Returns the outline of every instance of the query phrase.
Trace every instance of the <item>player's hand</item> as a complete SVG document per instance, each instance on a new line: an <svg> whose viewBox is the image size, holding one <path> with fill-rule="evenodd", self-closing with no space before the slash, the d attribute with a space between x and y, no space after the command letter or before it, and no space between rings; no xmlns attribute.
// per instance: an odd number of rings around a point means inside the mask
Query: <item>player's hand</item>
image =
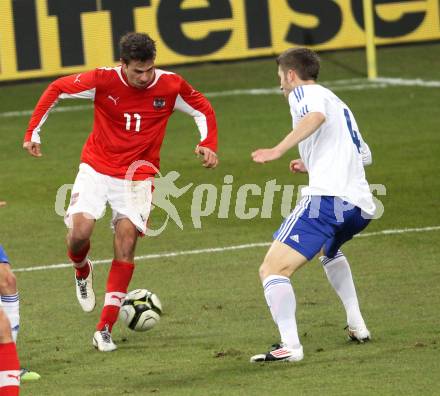
<svg viewBox="0 0 440 396"><path fill-rule="evenodd" d="M197 146L195 150L195 154L199 157L203 156L202 163L203 161L203 166L207 168L215 168L218 164L218 157L216 153L210 149L206 147L201 146Z"/></svg>
<svg viewBox="0 0 440 396"><path fill-rule="evenodd" d="M296 173L307 173L307 170L305 166L303 161L300 159L295 159L290 162L289 168L291 172Z"/></svg>
<svg viewBox="0 0 440 396"><path fill-rule="evenodd" d="M23 147L23 149L27 150L29 154L35 157L42 157L41 150L40 148L41 144L34 142L27 141L29 142L24 142Z"/></svg>
<svg viewBox="0 0 440 396"><path fill-rule="evenodd" d="M259 149L253 152L251 155L254 162L261 163L269 162L277 159L281 157L282 153L274 148L270 148L272 149Z"/></svg>

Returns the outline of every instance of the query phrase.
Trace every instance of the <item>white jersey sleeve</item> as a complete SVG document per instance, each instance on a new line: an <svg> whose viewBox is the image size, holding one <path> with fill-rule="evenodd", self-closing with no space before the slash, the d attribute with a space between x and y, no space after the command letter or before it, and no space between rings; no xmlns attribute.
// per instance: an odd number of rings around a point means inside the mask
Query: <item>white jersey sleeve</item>
<svg viewBox="0 0 440 396"><path fill-rule="evenodd" d="M363 137L359 134L360 139L361 143L360 148L362 159L363 165L366 166L371 165L372 163L372 154L370 149L366 142L361 138Z"/></svg>
<svg viewBox="0 0 440 396"><path fill-rule="evenodd" d="M294 114L292 114L293 119L295 124L302 118L309 113L314 112L318 112L324 114L327 118L325 102L325 98L321 96L317 95L311 95L308 91L304 86L299 86L292 91L289 96L289 100L290 108L294 110ZM307 95L304 93L307 91Z"/></svg>

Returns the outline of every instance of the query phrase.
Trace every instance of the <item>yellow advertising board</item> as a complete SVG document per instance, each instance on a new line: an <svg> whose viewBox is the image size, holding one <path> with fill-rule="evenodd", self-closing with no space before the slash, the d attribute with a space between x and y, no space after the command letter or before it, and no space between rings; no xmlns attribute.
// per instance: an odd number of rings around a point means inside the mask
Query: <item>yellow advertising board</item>
<svg viewBox="0 0 440 396"><path fill-rule="evenodd" d="M127 31L148 32L157 42L157 65L167 65L216 60L229 60L278 54L289 47L298 46L307 46L316 50L328 50L361 47L365 45L365 38L362 0L0 0L0 81L25 79L74 73L102 66L118 65L118 40ZM376 44L404 43L440 39L439 0L374 0L374 12Z"/></svg>

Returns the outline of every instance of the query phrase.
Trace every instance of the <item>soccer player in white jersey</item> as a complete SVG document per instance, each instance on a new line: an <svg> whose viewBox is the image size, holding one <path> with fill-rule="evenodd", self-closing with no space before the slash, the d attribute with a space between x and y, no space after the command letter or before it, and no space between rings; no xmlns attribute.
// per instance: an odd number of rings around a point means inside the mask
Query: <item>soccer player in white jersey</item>
<svg viewBox="0 0 440 396"><path fill-rule="evenodd" d="M340 249L341 245L365 228L376 211L363 166L371 163L371 152L361 136L355 120L348 106L329 90L316 83L320 67L319 57L311 50L303 48L285 50L277 59L281 89L288 100L293 121L293 129L276 147L256 150L252 154L253 161L263 163L278 159L297 144L301 158L290 162L290 169L293 173L307 172L309 176L309 185L302 190L302 199L274 235L274 240L259 270L266 300L281 337L281 342L272 346L270 351L250 357L252 362L283 361L299 361L303 359L303 348L299 339L295 315L296 301L290 278L299 268L319 254L329 281L339 296L346 311L349 338L362 342L370 339L370 334L362 317L348 261Z"/></svg>

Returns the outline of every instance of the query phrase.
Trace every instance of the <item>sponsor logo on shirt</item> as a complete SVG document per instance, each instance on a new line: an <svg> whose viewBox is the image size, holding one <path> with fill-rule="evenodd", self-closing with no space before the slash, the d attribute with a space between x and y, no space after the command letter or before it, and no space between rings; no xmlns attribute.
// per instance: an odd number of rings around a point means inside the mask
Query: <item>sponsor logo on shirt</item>
<svg viewBox="0 0 440 396"><path fill-rule="evenodd" d="M153 105L154 109L158 110L164 108L166 104L166 102L165 98L154 98L153 103Z"/></svg>
<svg viewBox="0 0 440 396"><path fill-rule="evenodd" d="M111 100L114 104L116 106L119 99L119 97L116 97L116 98L110 95L109 94L107 98Z"/></svg>

